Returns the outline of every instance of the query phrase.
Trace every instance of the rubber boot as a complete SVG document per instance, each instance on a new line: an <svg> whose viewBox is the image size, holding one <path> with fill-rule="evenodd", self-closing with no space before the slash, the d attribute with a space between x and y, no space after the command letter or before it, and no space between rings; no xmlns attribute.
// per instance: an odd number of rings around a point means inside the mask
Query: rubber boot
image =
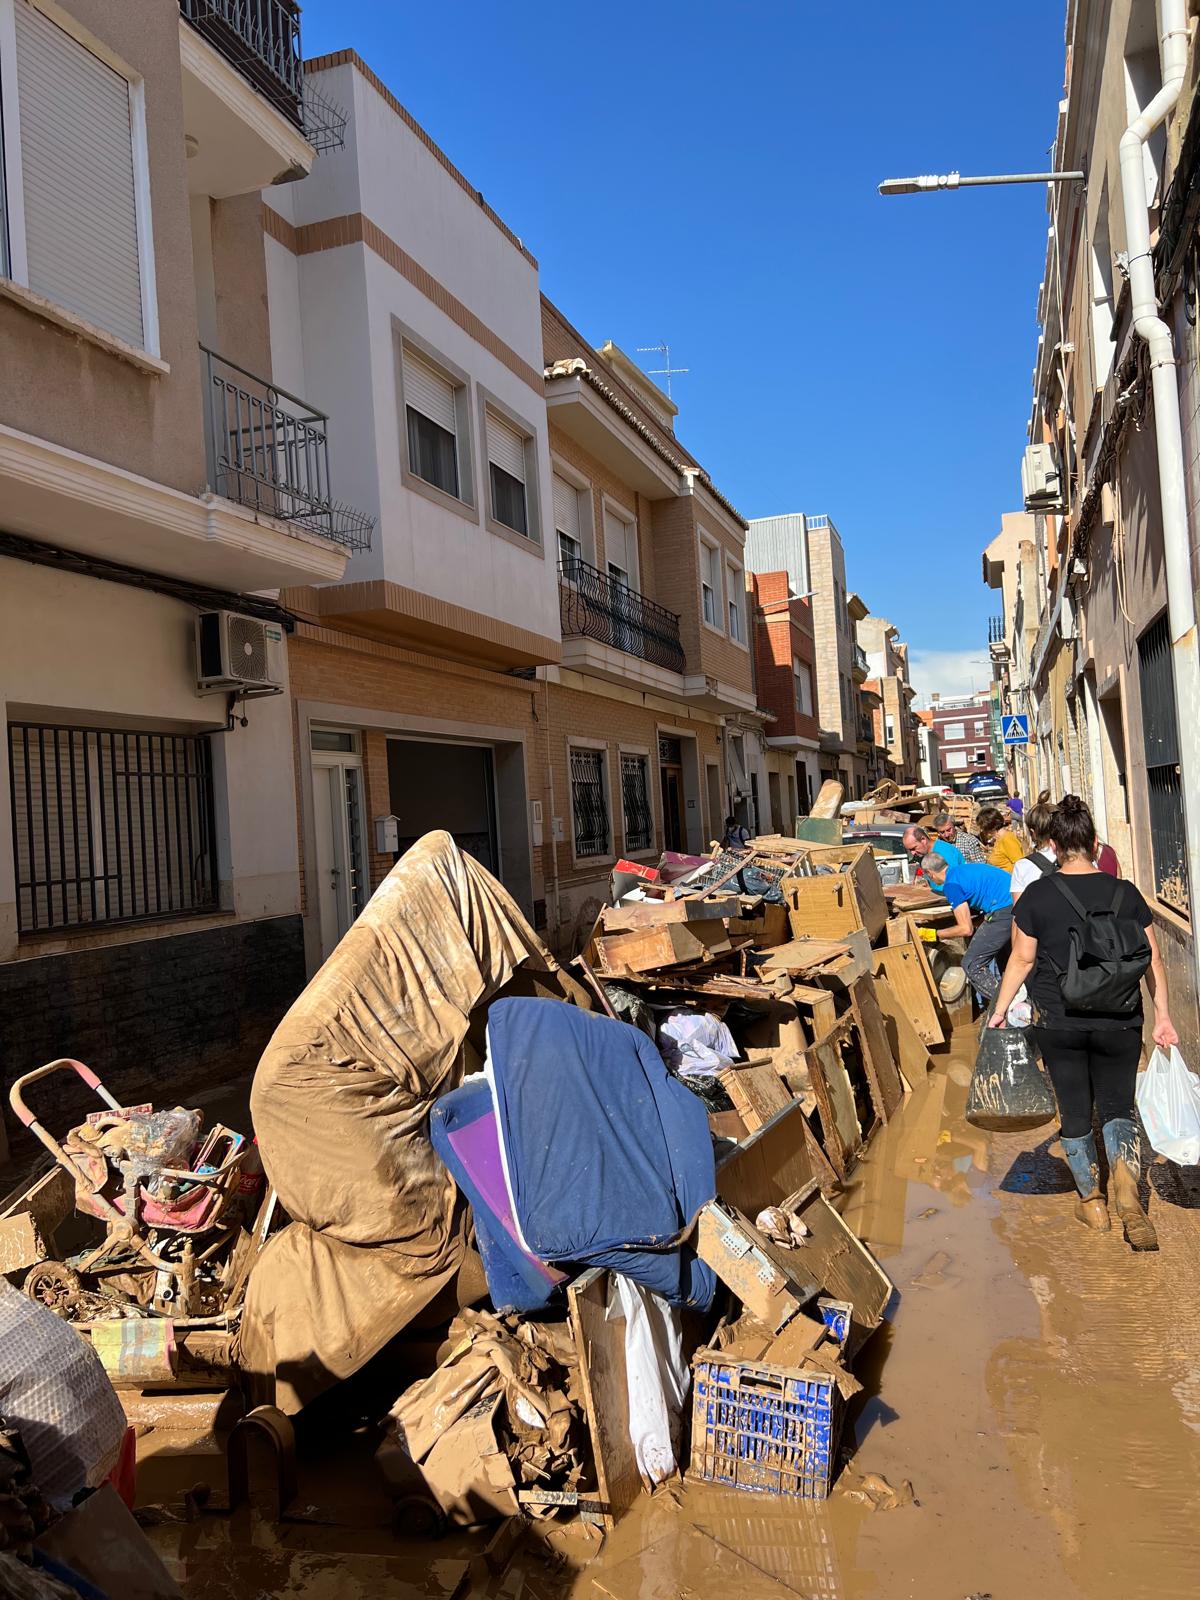
<svg viewBox="0 0 1200 1600"><path fill-rule="evenodd" d="M1139 1135L1131 1119L1112 1119L1103 1126L1103 1137L1110 1170L1110 1189L1116 1211L1122 1223L1126 1240L1134 1251L1154 1251L1159 1248L1155 1229L1142 1205L1139 1192L1141 1170Z"/></svg>
<svg viewBox="0 0 1200 1600"><path fill-rule="evenodd" d="M1084 1136L1073 1138L1061 1137L1063 1152L1079 1192L1075 1207L1075 1217L1090 1230L1101 1232L1109 1231L1111 1223L1107 1207L1100 1189L1098 1159L1094 1135L1090 1133Z"/></svg>

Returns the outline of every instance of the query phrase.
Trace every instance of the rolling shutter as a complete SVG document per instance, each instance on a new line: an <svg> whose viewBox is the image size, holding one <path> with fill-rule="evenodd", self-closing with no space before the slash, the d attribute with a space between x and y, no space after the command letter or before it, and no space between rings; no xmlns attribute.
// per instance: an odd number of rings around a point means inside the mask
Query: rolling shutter
<svg viewBox="0 0 1200 1600"><path fill-rule="evenodd" d="M406 347L403 353L403 366L405 402L451 434L457 434L456 417L455 392L453 385Z"/></svg>
<svg viewBox="0 0 1200 1600"><path fill-rule="evenodd" d="M526 476L525 461L525 442L513 427L489 411L487 415L487 444L489 461L523 484Z"/></svg>
<svg viewBox="0 0 1200 1600"><path fill-rule="evenodd" d="M579 501L578 492L574 487L556 474L553 477L553 502L555 525L556 530L566 535L576 543L580 543L579 520Z"/></svg>
<svg viewBox="0 0 1200 1600"><path fill-rule="evenodd" d="M25 0L15 6L20 133L29 288L139 348L144 342L129 86L127 81Z"/></svg>
<svg viewBox="0 0 1200 1600"><path fill-rule="evenodd" d="M624 581L634 587L636 582L636 548L632 535L632 526L606 508L604 515L605 549L606 559L610 568L615 567L624 575Z"/></svg>

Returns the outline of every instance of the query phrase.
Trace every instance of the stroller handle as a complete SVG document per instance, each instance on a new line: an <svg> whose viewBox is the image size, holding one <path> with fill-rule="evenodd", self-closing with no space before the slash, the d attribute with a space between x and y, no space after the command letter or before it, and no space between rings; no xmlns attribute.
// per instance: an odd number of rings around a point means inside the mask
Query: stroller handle
<svg viewBox="0 0 1200 1600"><path fill-rule="evenodd" d="M59 1058L19 1077L11 1086L9 1097L12 1108L23 1125L35 1132L38 1119L28 1108L23 1097L23 1090L29 1085L62 1070L71 1069L114 1111L122 1110L120 1103L106 1090L97 1074L82 1062L72 1058Z"/></svg>

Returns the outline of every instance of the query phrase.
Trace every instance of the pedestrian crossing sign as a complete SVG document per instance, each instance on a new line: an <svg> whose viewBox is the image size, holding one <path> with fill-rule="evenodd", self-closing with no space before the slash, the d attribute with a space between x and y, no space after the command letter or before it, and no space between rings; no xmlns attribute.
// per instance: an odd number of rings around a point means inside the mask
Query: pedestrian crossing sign
<svg viewBox="0 0 1200 1600"><path fill-rule="evenodd" d="M1020 715L1014 714L1001 717L1002 738L1004 745L1023 744L1029 742L1029 719L1027 715Z"/></svg>

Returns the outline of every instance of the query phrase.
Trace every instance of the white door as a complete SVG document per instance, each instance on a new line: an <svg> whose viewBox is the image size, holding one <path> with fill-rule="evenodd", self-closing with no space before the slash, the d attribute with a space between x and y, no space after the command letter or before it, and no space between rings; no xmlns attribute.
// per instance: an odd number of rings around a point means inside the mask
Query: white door
<svg viewBox="0 0 1200 1600"><path fill-rule="evenodd" d="M357 760L313 751L313 806L317 889L322 961L326 960L365 904L362 837L361 766Z"/></svg>

